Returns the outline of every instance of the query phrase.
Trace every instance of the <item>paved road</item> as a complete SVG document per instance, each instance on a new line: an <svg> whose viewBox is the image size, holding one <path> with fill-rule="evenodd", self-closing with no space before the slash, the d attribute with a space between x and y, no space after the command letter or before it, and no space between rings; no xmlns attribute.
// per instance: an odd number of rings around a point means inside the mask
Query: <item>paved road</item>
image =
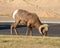
<svg viewBox="0 0 60 48"><path fill-rule="evenodd" d="M58 18L49 18L51 19L47 18L42 18L40 19L42 23L55 23L60 24L60 19Z"/></svg>
<svg viewBox="0 0 60 48"><path fill-rule="evenodd" d="M60 24L48 24L49 26L48 36L60 36ZM10 25L8 24L3 23L6 25L4 25L0 24L0 34L5 35L10 35ZM26 27L27 26L18 25L17 30L18 30L18 34L21 35L25 35ZM40 34L34 27L33 32L33 36L40 36ZM15 34L14 31L13 34Z"/></svg>
<svg viewBox="0 0 60 48"><path fill-rule="evenodd" d="M6 16L0 16L0 23L5 23L3 22L7 23L5 22L10 23L15 22L15 21L12 17Z"/></svg>
<svg viewBox="0 0 60 48"><path fill-rule="evenodd" d="M49 23L49 27L48 36L60 36L60 19L42 19L44 18L40 19L41 21L41 22L45 23ZM7 35L5 34L10 35L10 26L13 21L14 23L14 20L10 17L5 17L7 16L3 17L5 16L1 17L0 15L0 34ZM17 27L18 33L18 34L25 35L26 27L27 26L19 26ZM35 29L33 29L33 35L36 36L40 36L39 32ZM51 25L51 23L52 23L52 24ZM21 31L21 32L20 33L20 31ZM13 32L13 34L14 34L14 33Z"/></svg>
<svg viewBox="0 0 60 48"><path fill-rule="evenodd" d="M60 19L56 18L52 19L54 18L47 19L49 18L42 18L40 19L42 23L56 23L60 24ZM7 23L5 22L10 23L15 22L15 21L12 17L4 16L0 16L0 23L5 23L3 22Z"/></svg>

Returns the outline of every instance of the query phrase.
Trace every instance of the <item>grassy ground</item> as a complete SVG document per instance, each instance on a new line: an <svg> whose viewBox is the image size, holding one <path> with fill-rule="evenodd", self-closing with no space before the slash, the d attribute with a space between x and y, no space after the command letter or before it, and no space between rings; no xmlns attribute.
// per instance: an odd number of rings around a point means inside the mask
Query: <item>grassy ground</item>
<svg viewBox="0 0 60 48"><path fill-rule="evenodd" d="M11 16L8 14L0 14L0 16Z"/></svg>
<svg viewBox="0 0 60 48"><path fill-rule="evenodd" d="M43 40L41 36L27 36L15 35L0 35L0 48L60 48L60 37L45 37L45 40L44 38Z"/></svg>

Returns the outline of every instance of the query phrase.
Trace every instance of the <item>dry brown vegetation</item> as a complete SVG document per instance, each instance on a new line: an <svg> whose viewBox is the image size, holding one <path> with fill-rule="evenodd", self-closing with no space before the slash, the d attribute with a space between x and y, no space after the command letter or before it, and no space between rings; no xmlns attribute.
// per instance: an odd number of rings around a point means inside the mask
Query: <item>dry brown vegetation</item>
<svg viewBox="0 0 60 48"><path fill-rule="evenodd" d="M60 37L47 37L43 40L41 36L27 36L15 35L0 35L0 48L60 48Z"/></svg>
<svg viewBox="0 0 60 48"><path fill-rule="evenodd" d="M15 9L19 9L19 8L27 10L31 12L34 12L40 17L53 18L60 18L60 0L52 0L54 1L50 0L45 0L47 1L43 0L0 0L0 14L5 15L5 14L9 14L10 17L12 13Z"/></svg>

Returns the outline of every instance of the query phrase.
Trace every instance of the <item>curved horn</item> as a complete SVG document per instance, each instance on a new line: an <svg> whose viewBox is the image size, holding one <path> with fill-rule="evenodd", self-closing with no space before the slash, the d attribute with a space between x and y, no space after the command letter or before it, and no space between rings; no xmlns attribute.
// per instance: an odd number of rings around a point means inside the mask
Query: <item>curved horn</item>
<svg viewBox="0 0 60 48"><path fill-rule="evenodd" d="M39 27L39 32L42 34L41 30L43 27L45 31L48 31L48 24L44 24Z"/></svg>

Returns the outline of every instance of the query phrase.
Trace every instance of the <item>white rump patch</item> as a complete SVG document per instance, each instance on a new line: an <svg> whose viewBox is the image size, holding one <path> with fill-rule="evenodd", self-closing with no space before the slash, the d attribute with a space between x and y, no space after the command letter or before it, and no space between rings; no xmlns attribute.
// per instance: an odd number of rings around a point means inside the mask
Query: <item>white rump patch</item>
<svg viewBox="0 0 60 48"><path fill-rule="evenodd" d="M13 14L13 19L15 19L15 16L19 9L18 9L14 11Z"/></svg>

